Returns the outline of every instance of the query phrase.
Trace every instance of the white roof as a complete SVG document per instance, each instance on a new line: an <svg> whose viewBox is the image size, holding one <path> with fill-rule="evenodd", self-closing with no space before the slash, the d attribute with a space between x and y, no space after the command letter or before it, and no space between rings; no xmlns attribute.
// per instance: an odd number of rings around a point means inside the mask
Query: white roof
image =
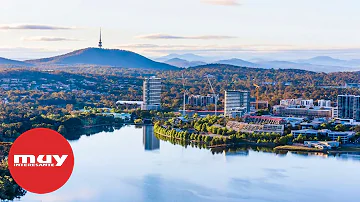
<svg viewBox="0 0 360 202"><path fill-rule="evenodd" d="M133 104L142 105L143 103L143 101L117 101L116 104Z"/></svg>

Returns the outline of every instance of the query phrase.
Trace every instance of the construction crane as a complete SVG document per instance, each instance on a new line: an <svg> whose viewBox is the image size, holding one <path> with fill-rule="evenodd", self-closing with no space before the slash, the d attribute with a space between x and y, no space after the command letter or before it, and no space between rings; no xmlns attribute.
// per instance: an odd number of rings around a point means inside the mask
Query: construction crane
<svg viewBox="0 0 360 202"><path fill-rule="evenodd" d="M256 84L254 84L252 85L256 87L256 110L260 109L259 108L259 90L260 86Z"/></svg>
<svg viewBox="0 0 360 202"><path fill-rule="evenodd" d="M206 75L206 77L210 85L212 91L215 98L215 116L217 116L217 105L218 99L216 94L211 83L210 78L209 80L209 75Z"/></svg>

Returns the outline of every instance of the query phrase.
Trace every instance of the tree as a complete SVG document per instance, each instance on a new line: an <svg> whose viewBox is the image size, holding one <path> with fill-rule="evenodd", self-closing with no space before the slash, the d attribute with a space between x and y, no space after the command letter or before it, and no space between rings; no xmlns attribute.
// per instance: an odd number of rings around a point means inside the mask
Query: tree
<svg viewBox="0 0 360 202"><path fill-rule="evenodd" d="M360 133L360 125L358 125L354 127L354 131L357 133Z"/></svg>
<svg viewBox="0 0 360 202"><path fill-rule="evenodd" d="M11 200L18 199L26 194L26 191L23 189L17 184L16 183L13 178L12 178L8 169L8 162L4 160L3 159L0 163L0 200L9 201Z"/></svg>
<svg viewBox="0 0 360 202"><path fill-rule="evenodd" d="M279 139L279 144L284 145L286 145L288 142L289 141L287 137L285 136L281 136Z"/></svg>
<svg viewBox="0 0 360 202"><path fill-rule="evenodd" d="M337 137L337 143L338 141L341 145L342 141L342 140L340 136Z"/></svg>
<svg viewBox="0 0 360 202"><path fill-rule="evenodd" d="M299 134L297 138L294 140L299 143L304 143L304 142L306 138L306 136L304 136L301 134Z"/></svg>
<svg viewBox="0 0 360 202"><path fill-rule="evenodd" d="M335 126L335 130L338 131L345 131L346 129L344 125L340 124L339 124Z"/></svg>
<svg viewBox="0 0 360 202"><path fill-rule="evenodd" d="M66 129L64 125L60 125L58 129L58 132L63 135L66 135L67 133Z"/></svg>
<svg viewBox="0 0 360 202"><path fill-rule="evenodd" d="M210 142L213 138L210 136L206 136L204 141L206 142Z"/></svg>

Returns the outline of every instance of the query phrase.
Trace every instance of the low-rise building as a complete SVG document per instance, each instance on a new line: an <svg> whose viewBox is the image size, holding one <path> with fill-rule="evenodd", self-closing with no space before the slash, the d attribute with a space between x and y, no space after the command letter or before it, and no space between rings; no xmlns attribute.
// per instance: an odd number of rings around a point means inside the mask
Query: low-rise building
<svg viewBox="0 0 360 202"><path fill-rule="evenodd" d="M207 96L199 95L189 95L191 96L186 96L185 103L192 106L207 106L211 104L215 104L216 100L215 102L216 98L215 95L205 95Z"/></svg>
<svg viewBox="0 0 360 202"><path fill-rule="evenodd" d="M318 100L318 106L321 107L331 107L331 101L330 100L326 100L322 99L323 100Z"/></svg>
<svg viewBox="0 0 360 202"><path fill-rule="evenodd" d="M309 136L317 136L317 137L321 135L326 136L335 142L340 136L342 143L347 143L351 137L355 136L355 132L351 131L343 132L336 131L332 131L327 129L319 130L307 129L303 129L305 130L295 130L291 131L291 135L292 134L294 138L296 138L300 135Z"/></svg>
<svg viewBox="0 0 360 202"><path fill-rule="evenodd" d="M355 121L357 120L351 119L344 119L336 118L335 121L336 124L348 125L353 126L360 125L360 122Z"/></svg>
<svg viewBox="0 0 360 202"><path fill-rule="evenodd" d="M322 149L329 149L336 148L340 146L340 143L336 141L304 141L304 145L308 147L312 147Z"/></svg>
<svg viewBox="0 0 360 202"><path fill-rule="evenodd" d="M249 133L276 133L282 135L284 132L284 125L268 124L262 124L264 125L258 124L251 124L242 122L232 121L228 121L226 127L229 129L233 129L231 130Z"/></svg>
<svg viewBox="0 0 360 202"><path fill-rule="evenodd" d="M332 117L332 108L304 108L292 107L288 107L280 105L277 105L273 107L273 112L275 115L284 116L306 117L310 117L314 118L321 117Z"/></svg>
<svg viewBox="0 0 360 202"><path fill-rule="evenodd" d="M273 106L273 111L275 115L280 116L285 116L306 117L316 118L319 117L326 117L330 118L333 117L333 107L331 107L331 101L329 100L319 100L318 102L318 106L314 106L314 102L312 99L306 100L299 98L297 99L291 99L281 100L279 105L277 105Z"/></svg>
<svg viewBox="0 0 360 202"><path fill-rule="evenodd" d="M245 122L247 123L264 124L273 124L282 125L286 124L286 120L282 118L278 117L264 116L253 116L247 115L243 117Z"/></svg>
<svg viewBox="0 0 360 202"><path fill-rule="evenodd" d="M327 134L330 139L334 141L335 141L340 137L342 142L345 143L347 143L351 137L353 137L355 134L356 133L351 131L345 132L332 131Z"/></svg>

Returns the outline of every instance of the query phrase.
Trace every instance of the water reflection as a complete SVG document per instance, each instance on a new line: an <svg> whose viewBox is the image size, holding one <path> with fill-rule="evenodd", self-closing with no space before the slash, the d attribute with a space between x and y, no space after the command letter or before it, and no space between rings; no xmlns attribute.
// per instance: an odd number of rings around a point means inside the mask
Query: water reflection
<svg viewBox="0 0 360 202"><path fill-rule="evenodd" d="M143 128L143 141L144 149L147 151L157 150L160 149L160 141L154 134L154 126L152 125L144 125Z"/></svg>
<svg viewBox="0 0 360 202"><path fill-rule="evenodd" d="M122 128L124 125L120 124L122 125L108 126L100 126L85 128L79 128L75 131L64 134L63 134L66 139L70 141L76 141L80 139L82 135L89 136L103 132L113 132Z"/></svg>
<svg viewBox="0 0 360 202"><path fill-rule="evenodd" d="M222 149L210 149L196 144L168 139L167 142L154 138L152 126L143 126L141 130L130 125L110 133L104 132L89 137L83 136L77 141L71 142L76 158L74 171L69 181L60 189L55 192L44 195L36 195L28 192L21 200L26 201L67 201L71 202L88 201L125 201L138 202L181 201L192 202L202 201L217 202L286 202L301 201L314 202L319 201L336 202L340 201L355 202L359 201L356 194L360 185L360 177L357 173L359 161L348 160L342 161L338 156L334 157L330 155L326 158L319 157L318 154L306 155L290 152L274 153L272 148L254 147L243 145L242 147ZM340 176L333 173L338 170L344 170L350 172L342 172ZM154 148L159 148L154 152L147 152Z"/></svg>

